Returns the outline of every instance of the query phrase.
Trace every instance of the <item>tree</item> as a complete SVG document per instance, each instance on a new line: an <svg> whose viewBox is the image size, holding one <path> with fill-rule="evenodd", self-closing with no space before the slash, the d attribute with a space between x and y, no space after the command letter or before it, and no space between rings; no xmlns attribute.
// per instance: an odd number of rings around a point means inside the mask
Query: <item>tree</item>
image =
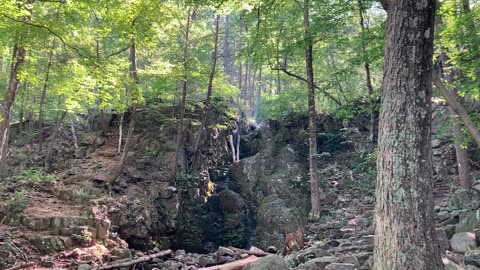
<svg viewBox="0 0 480 270"><path fill-rule="evenodd" d="M212 61L207 90L207 93L204 110L203 110L200 128L195 142L194 148L192 165L194 166L198 154L200 142L204 133L206 133L207 123L207 116L210 109L211 104L211 99L213 86L213 82L215 75L216 66L217 60L218 42L219 36L219 27L220 15L217 15L215 21L214 47L212 51Z"/></svg>
<svg viewBox="0 0 480 270"><path fill-rule="evenodd" d="M434 223L431 135L432 59L436 0L397 0L382 3L387 7L387 27L383 97L380 115L377 170L375 224L374 270L438 270L443 268L436 236Z"/></svg>
<svg viewBox="0 0 480 270"><path fill-rule="evenodd" d="M180 115L177 121L176 147L173 161L171 181L175 182L177 176L179 157L182 145L183 124L184 120L185 112L186 100L187 92L188 72L189 64L188 60L189 56L190 36L191 22L192 18L195 13L196 9L189 8L187 15L187 20L184 39L183 56L183 72L182 89L182 93L180 107Z"/></svg>
<svg viewBox="0 0 480 270"><path fill-rule="evenodd" d="M310 31L309 0L304 1L303 13L305 40L305 60L307 77L308 99L309 121L309 171L310 181L311 205L310 218L314 219L318 219L320 215L319 184L317 175L318 171L317 158L317 145L316 122L315 94L313 66L313 43Z"/></svg>
<svg viewBox="0 0 480 270"><path fill-rule="evenodd" d="M18 33L17 40L14 46L13 51L8 88L3 103L0 122L0 175L4 175L6 168L6 159L8 148L8 144L11 112L19 89L20 83L19 74L26 60L27 51L24 43L28 33L28 23L31 19L31 17L34 0L26 0L26 3L20 2L20 9L26 9L26 14L23 19L22 27Z"/></svg>

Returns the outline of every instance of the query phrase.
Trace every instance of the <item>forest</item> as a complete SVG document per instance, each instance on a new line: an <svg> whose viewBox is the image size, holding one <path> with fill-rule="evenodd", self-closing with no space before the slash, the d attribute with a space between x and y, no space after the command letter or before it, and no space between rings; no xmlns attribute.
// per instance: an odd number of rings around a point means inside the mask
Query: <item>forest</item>
<svg viewBox="0 0 480 270"><path fill-rule="evenodd" d="M480 270L480 3L475 0L162 0L0 0L0 269L47 269L290 270Z"/></svg>

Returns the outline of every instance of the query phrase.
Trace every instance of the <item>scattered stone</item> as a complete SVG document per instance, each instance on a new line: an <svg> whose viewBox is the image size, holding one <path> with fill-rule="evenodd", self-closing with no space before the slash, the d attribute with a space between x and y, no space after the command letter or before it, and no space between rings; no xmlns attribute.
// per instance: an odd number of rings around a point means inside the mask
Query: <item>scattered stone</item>
<svg viewBox="0 0 480 270"><path fill-rule="evenodd" d="M472 265L478 267L480 267L480 249L475 249L477 250L470 250L466 251L465 255L464 260L465 265Z"/></svg>
<svg viewBox="0 0 480 270"><path fill-rule="evenodd" d="M447 211L441 211L437 213L436 216L439 222L445 221L446 220L450 218L450 213Z"/></svg>
<svg viewBox="0 0 480 270"><path fill-rule="evenodd" d="M229 249L225 247L219 247L216 253L216 255L220 257L223 256L227 255L228 256L233 257L235 256L235 252L230 249Z"/></svg>
<svg viewBox="0 0 480 270"><path fill-rule="evenodd" d="M287 264L286 263L283 259L283 258L277 255L269 255L267 256L262 258L254 262L249 264L245 267L244 266L243 270L288 270Z"/></svg>
<svg viewBox="0 0 480 270"><path fill-rule="evenodd" d="M476 249L477 247L475 234L468 232L462 232L460 233L456 233L452 238L450 241L451 246L453 251L464 254L467 251L471 249Z"/></svg>
<svg viewBox="0 0 480 270"><path fill-rule="evenodd" d="M327 257L316 258L309 261L301 265L296 269L299 270L312 270L323 269L329 264L338 262L338 260L336 257L330 256L325 256Z"/></svg>
<svg viewBox="0 0 480 270"><path fill-rule="evenodd" d="M93 268L89 265L87 264L86 264L81 264L80 266L79 264L78 270L89 270Z"/></svg>
<svg viewBox="0 0 480 270"><path fill-rule="evenodd" d="M119 257L121 259L132 258L132 254L130 250L129 249L115 248L110 251L110 254L113 256Z"/></svg>
<svg viewBox="0 0 480 270"><path fill-rule="evenodd" d="M464 270L466 269L453 262L447 258L442 258L443 263L445 267L445 270Z"/></svg>
<svg viewBox="0 0 480 270"><path fill-rule="evenodd" d="M355 269L355 265L354 264L344 263L334 263L327 265L325 268L325 270L353 270Z"/></svg>
<svg viewBox="0 0 480 270"><path fill-rule="evenodd" d="M353 264L355 266L360 266L360 265L359 261L357 257L353 255L341 255L339 259L341 263Z"/></svg>
<svg viewBox="0 0 480 270"><path fill-rule="evenodd" d="M480 224L478 219L479 215L478 214L478 210L476 211L472 211L465 213L461 214L460 222L456 225L455 230L456 233L463 232L471 232L478 228Z"/></svg>
<svg viewBox="0 0 480 270"><path fill-rule="evenodd" d="M212 257L205 255L201 255L198 260L199 260L199 264L201 267L205 267L213 265L217 264L216 263L215 259L212 258Z"/></svg>
<svg viewBox="0 0 480 270"><path fill-rule="evenodd" d="M269 246L268 248L267 246L266 252L274 254L276 254L278 250L277 249L275 246Z"/></svg>
<svg viewBox="0 0 480 270"><path fill-rule="evenodd" d="M449 207L452 209L456 210L460 210L464 209L473 210L478 209L480 206L480 194L477 192L473 190L457 189L453 195L450 199Z"/></svg>

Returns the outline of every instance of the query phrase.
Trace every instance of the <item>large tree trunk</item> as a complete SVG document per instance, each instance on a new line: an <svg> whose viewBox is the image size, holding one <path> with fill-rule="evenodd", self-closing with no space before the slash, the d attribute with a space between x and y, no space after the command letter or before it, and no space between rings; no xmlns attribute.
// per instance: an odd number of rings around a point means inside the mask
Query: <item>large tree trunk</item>
<svg viewBox="0 0 480 270"><path fill-rule="evenodd" d="M23 31L20 35L18 43L14 45L8 86L2 106L0 125L0 175L4 175L6 172L6 158L8 149L8 145L10 121L11 112L20 86L19 72L25 62L27 52L23 43L25 39L27 24L31 19L32 6L35 0L26 0L25 6L27 9L28 15L25 16L21 31Z"/></svg>
<svg viewBox="0 0 480 270"><path fill-rule="evenodd" d="M305 53L306 51L305 57L307 78L308 96L309 120L309 171L310 181L311 205L310 218L314 219L318 219L320 215L319 185L317 175L318 171L317 164L317 150L316 127L315 89L314 86L313 59L313 44L311 35L310 37L309 8L309 0L305 0L304 3L303 22L305 34L306 46Z"/></svg>
<svg viewBox="0 0 480 270"><path fill-rule="evenodd" d="M212 53L212 64L210 73L209 77L209 81L207 89L207 93L204 110L203 111L201 124L200 128L195 144L194 151L193 155L192 166L195 166L195 162L197 159L199 148L200 142L204 133L206 132L207 124L207 116L210 108L211 98L213 86L213 80L215 76L216 65L217 61L218 42L219 34L219 25L220 17L221 16L217 15L215 25L216 25L214 39L214 47Z"/></svg>
<svg viewBox="0 0 480 270"><path fill-rule="evenodd" d="M431 137L431 106L432 86L431 82L435 9L435 0L399 0L388 1L387 36L385 62L383 99L380 117L377 169L375 222L375 233L374 270L442 270L443 266L436 237L434 219Z"/></svg>
<svg viewBox="0 0 480 270"><path fill-rule="evenodd" d="M50 70L52 65L52 61L53 53L55 46L55 38L54 38L52 43L52 47L49 53L44 83L40 101L39 114L38 124L39 136L39 152L41 152L43 148L43 143L44 139L43 134L43 108L45 101L49 80L50 74Z"/></svg>
<svg viewBox="0 0 480 270"><path fill-rule="evenodd" d="M179 157L182 146L183 125L185 113L186 99L187 91L188 69L189 38L191 25L191 18L196 11L189 10L187 16L187 23L186 27L185 34L183 57L183 69L184 75L182 85L182 94L180 106L180 115L177 121L176 147L173 161L171 181L175 182L177 177Z"/></svg>

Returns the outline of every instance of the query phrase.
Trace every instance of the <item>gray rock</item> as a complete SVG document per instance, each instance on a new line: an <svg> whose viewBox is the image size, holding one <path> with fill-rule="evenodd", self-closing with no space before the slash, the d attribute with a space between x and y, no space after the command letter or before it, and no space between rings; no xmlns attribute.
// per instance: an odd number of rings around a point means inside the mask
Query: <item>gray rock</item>
<svg viewBox="0 0 480 270"><path fill-rule="evenodd" d="M470 250L466 251L465 255L464 260L465 265L472 265L478 267L480 267L480 249L475 249L477 250Z"/></svg>
<svg viewBox="0 0 480 270"><path fill-rule="evenodd" d="M338 260L336 257L330 256L324 256L326 257L316 258L311 260L301 265L297 268L295 269L300 270L311 270L324 269L327 265L338 262Z"/></svg>
<svg viewBox="0 0 480 270"><path fill-rule="evenodd" d="M220 203L220 205L224 211L231 212L240 211L244 209L245 207L245 203L243 198L237 193L231 190L227 189L225 189L218 194Z"/></svg>
<svg viewBox="0 0 480 270"><path fill-rule="evenodd" d="M235 256L235 252L230 249L229 249L225 247L219 247L216 253L216 255L220 257L223 256L228 256L233 257Z"/></svg>
<svg viewBox="0 0 480 270"><path fill-rule="evenodd" d="M277 255L269 255L267 256L262 258L254 262L249 264L245 267L244 266L243 270L288 270L287 264L286 263L283 258Z"/></svg>
<svg viewBox="0 0 480 270"><path fill-rule="evenodd" d="M353 270L355 269L355 265L354 264L344 263L334 263L327 265L325 268L325 270Z"/></svg>
<svg viewBox="0 0 480 270"><path fill-rule="evenodd" d="M353 255L344 255L339 257L340 261L340 262L345 263L352 264L356 266L360 266L360 265L359 261L357 257Z"/></svg>
<svg viewBox="0 0 480 270"><path fill-rule="evenodd" d="M321 248L313 247L309 247L309 248L299 251L295 256L297 261L301 263L305 263L306 262L310 259L314 258L318 258L325 257L330 255L328 252Z"/></svg>
<svg viewBox="0 0 480 270"><path fill-rule="evenodd" d="M478 219L479 215L478 214L478 210L476 211L470 211L466 213L462 213L460 216L460 222L456 225L455 230L456 233L463 232L471 232L478 228L479 228L480 223Z"/></svg>
<svg viewBox="0 0 480 270"><path fill-rule="evenodd" d="M450 241L451 246L453 251L464 254L467 251L471 249L476 249L477 247L475 234L474 233L466 232L462 232L460 233L456 233L452 238Z"/></svg>
<svg viewBox="0 0 480 270"><path fill-rule="evenodd" d="M79 264L78 270L89 270L93 268L89 265L87 264L86 264L81 264L80 266Z"/></svg>
<svg viewBox="0 0 480 270"><path fill-rule="evenodd" d="M454 210L461 209L475 210L479 208L480 206L480 194L477 192L473 190L457 189L450 199L449 207Z"/></svg>
<svg viewBox="0 0 480 270"><path fill-rule="evenodd" d="M440 249L443 252L450 249L450 242L444 230L440 229L436 229L436 234Z"/></svg>
<svg viewBox="0 0 480 270"><path fill-rule="evenodd" d="M442 258L443 263L445 268L445 270L464 270L466 269L453 262L447 258Z"/></svg>
<svg viewBox="0 0 480 270"><path fill-rule="evenodd" d="M275 246L278 250L283 249L284 245L284 233L287 232L289 233L297 231L300 226L300 220L293 214L294 210L287 207L284 200L275 195L272 195L265 198L261 203L257 211L256 218L257 223L255 245L264 250L270 246Z"/></svg>
<svg viewBox="0 0 480 270"><path fill-rule="evenodd" d="M436 216L439 222L445 221L446 220L450 218L450 213L447 211L441 211L437 213Z"/></svg>

